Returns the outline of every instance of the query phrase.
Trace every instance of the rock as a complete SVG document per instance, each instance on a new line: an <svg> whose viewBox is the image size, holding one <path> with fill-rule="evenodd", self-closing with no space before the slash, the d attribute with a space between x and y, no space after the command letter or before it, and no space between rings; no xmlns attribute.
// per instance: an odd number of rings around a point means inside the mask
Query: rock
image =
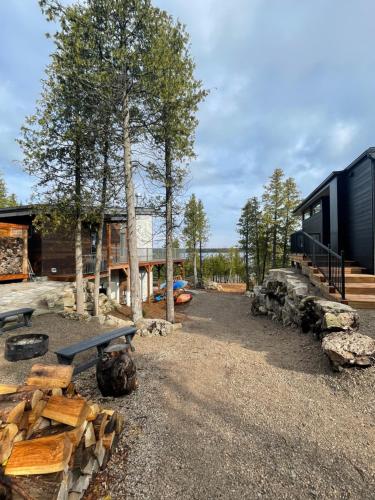
<svg viewBox="0 0 375 500"><path fill-rule="evenodd" d="M120 327L130 327L134 326L134 322L130 320L127 320L113 316L109 314L110 315L104 316L105 319L103 324L107 326Z"/></svg>
<svg viewBox="0 0 375 500"><path fill-rule="evenodd" d="M182 328L182 323L175 323L171 325L173 326L172 327L173 331L181 330Z"/></svg>
<svg viewBox="0 0 375 500"><path fill-rule="evenodd" d="M206 290L210 290L223 291L223 290L222 286L218 283L213 281L204 281L204 285L203 285Z"/></svg>
<svg viewBox="0 0 375 500"><path fill-rule="evenodd" d="M173 324L165 320L159 319L142 319L136 323L137 328L137 332L140 336L144 337L155 336L167 336L173 332Z"/></svg>
<svg viewBox="0 0 375 500"><path fill-rule="evenodd" d="M322 341L322 346L323 352L327 355L335 369L348 366L370 366L375 364L375 340L356 331L348 331L344 332L339 332L331 333L325 336Z"/></svg>

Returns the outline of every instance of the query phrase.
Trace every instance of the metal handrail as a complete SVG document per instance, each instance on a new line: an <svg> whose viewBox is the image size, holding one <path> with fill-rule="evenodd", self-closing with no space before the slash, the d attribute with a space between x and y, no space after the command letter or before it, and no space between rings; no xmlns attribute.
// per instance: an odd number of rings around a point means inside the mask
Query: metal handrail
<svg viewBox="0 0 375 500"><path fill-rule="evenodd" d="M323 244L319 241L315 239L309 234L303 231L297 231L291 235L291 251L295 253L301 253L305 256L311 259L313 266L317 268L321 272L328 282L329 286L333 287L341 296L342 300L345 300L345 263L344 252L341 250L341 255L333 251L330 247Z"/></svg>

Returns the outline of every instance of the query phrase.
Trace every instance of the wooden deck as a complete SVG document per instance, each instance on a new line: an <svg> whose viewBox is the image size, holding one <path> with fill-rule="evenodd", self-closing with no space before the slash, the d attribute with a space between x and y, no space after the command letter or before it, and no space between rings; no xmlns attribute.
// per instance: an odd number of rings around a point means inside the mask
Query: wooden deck
<svg viewBox="0 0 375 500"><path fill-rule="evenodd" d="M300 254L295 254L290 257L292 263L299 266L303 274L309 277L310 281L317 287L325 298L348 304L354 308L359 309L375 309L375 275L365 273L365 269L356 265L354 261L346 261L345 266L345 301L342 300L340 294L329 286L324 276L319 269L313 267L312 262L307 258Z"/></svg>

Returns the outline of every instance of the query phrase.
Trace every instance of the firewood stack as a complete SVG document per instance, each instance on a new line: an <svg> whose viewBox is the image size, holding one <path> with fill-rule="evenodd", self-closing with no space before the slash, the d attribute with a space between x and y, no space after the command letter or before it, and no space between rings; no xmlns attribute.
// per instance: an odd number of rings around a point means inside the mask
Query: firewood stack
<svg viewBox="0 0 375 500"><path fill-rule="evenodd" d="M25 386L0 385L0 461L1 465L0 478L0 499L31 500L76 500L82 497L95 473L105 468L124 426L124 418L115 411L101 408L98 404L88 401L77 393L71 380L73 370L71 366L38 364L33 366Z"/></svg>

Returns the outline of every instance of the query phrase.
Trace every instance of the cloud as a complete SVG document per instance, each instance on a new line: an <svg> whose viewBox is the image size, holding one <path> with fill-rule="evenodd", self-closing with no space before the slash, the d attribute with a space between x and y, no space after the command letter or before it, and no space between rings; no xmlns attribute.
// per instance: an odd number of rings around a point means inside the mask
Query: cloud
<svg viewBox="0 0 375 500"><path fill-rule="evenodd" d="M274 168L282 167L287 174L295 177L303 194L307 194L333 170L343 168L374 142L375 117L371 105L374 99L373 71L375 56L372 45L375 5L373 0L346 2L340 0L305 2L298 0L203 0L155 0L157 5L166 9L186 24L191 37L191 49L197 64L197 75L211 92L199 111L200 122L196 136L197 160L192 163L189 187L206 205L212 228L210 245L232 245L237 241L236 224L242 207L248 197L261 193L263 185ZM3 50L0 56L0 88L7 88L6 111L2 111L0 90L0 128L5 130L0 152L0 169L17 155L13 141L25 114L32 112L44 66L48 62L49 42L42 37L47 28L36 3L21 0L0 3L0 16L3 29L0 34ZM26 193L30 180L6 166L7 179L22 179L22 193Z"/></svg>

